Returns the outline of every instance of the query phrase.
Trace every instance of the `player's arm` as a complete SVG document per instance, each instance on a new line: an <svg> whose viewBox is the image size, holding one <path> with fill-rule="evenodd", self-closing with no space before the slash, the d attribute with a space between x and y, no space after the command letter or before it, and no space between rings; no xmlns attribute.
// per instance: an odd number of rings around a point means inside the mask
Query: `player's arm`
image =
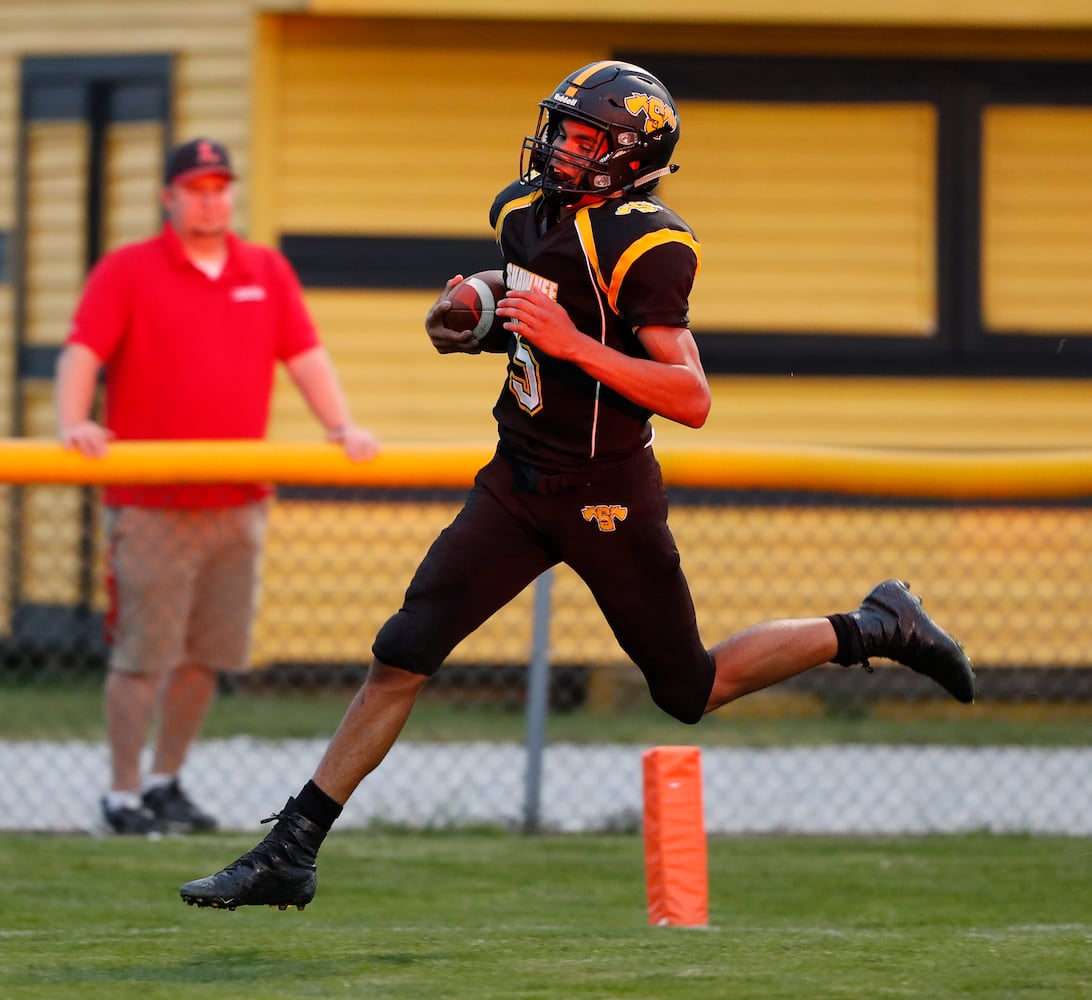
<svg viewBox="0 0 1092 1000"><path fill-rule="evenodd" d="M695 428L704 425L711 407L711 394L697 345L688 327L644 326L637 330L638 337L649 356L649 362L612 352L626 361L634 361L638 365L633 374L634 387L632 391L604 379L607 384L629 398L665 417ZM666 368L672 387L664 393L662 385ZM641 384L642 378L650 376L653 383L646 387ZM650 397L648 402L635 397L634 392ZM644 369L643 364L659 366L656 370Z"/></svg>
<svg viewBox="0 0 1092 1000"><path fill-rule="evenodd" d="M711 404L711 396L697 346L688 327L650 326L639 327L637 335L649 358L631 357L581 333L574 325L564 307L538 291L512 291L499 304L498 313L510 319L506 327L554 357L574 363L594 378L644 408L688 426L699 427L705 423Z"/></svg>

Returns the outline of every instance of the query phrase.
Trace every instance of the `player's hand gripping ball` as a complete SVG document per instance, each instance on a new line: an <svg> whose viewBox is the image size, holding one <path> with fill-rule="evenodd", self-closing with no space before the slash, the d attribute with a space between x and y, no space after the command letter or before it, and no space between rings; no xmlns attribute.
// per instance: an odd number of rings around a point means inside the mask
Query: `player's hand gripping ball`
<svg viewBox="0 0 1092 1000"><path fill-rule="evenodd" d="M470 330L479 341L485 341L492 333L498 336L506 334L503 328L504 319L496 315L496 305L507 293L502 270L488 270L470 274L447 295L452 307L444 315L443 324L453 330Z"/></svg>

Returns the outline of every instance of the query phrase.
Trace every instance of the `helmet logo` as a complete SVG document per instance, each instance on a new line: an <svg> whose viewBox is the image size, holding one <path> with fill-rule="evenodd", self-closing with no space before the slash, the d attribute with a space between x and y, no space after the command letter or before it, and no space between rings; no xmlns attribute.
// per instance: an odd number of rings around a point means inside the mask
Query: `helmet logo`
<svg viewBox="0 0 1092 1000"><path fill-rule="evenodd" d="M625 216L635 212L646 214L652 214L662 211L662 207L652 202L644 200L626 202L617 208L614 214L618 216Z"/></svg>
<svg viewBox="0 0 1092 1000"><path fill-rule="evenodd" d="M645 134L654 133L668 127L673 133L677 128L677 117L673 108L661 99L651 95L634 92L624 100L625 109L634 117L645 116L644 130Z"/></svg>

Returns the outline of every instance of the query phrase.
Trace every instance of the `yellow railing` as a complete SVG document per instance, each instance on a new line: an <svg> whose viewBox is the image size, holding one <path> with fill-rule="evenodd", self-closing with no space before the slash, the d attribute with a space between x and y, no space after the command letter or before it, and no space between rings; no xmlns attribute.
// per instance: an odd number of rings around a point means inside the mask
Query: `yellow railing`
<svg viewBox="0 0 1092 1000"><path fill-rule="evenodd" d="M952 500L985 500L1033 498L1066 499L1092 497L1092 451L959 452L846 449L813 447L779 448L764 447L673 450L658 452L666 483L684 487L731 489L767 489ZM226 481L274 481L286 484L391 487L462 487L470 484L476 471L490 456L489 448L423 444L390 447L371 463L351 463L336 445L244 441L120 442L112 445L106 458L89 460L51 440L0 439L0 482L85 484Z"/></svg>
<svg viewBox="0 0 1092 1000"><path fill-rule="evenodd" d="M763 447L659 452L667 484L711 491L673 506L671 523L694 594L703 636L710 643L758 619L849 610L876 580L895 575L908 578L980 662L996 666L1092 666L1088 597L1092 590L1092 452L922 452ZM256 442L127 442L114 444L102 460L88 460L50 440L0 440L0 483L25 486L8 534L0 523L0 560L19 569L15 589L0 606L0 636L9 630L8 608L18 606L71 606L80 601L88 528L75 485L217 481L268 481L282 484L365 488L330 505L285 493L273 508L266 551L262 608L256 632L255 661L367 661L374 632L396 608L422 554L459 508L460 494L492 452L488 446L393 445L372 463L351 463L335 445ZM553 590L550 645L557 662L613 663L622 655L580 579L560 566ZM531 600L526 593L475 633L452 656L466 662L517 662L526 658ZM777 502L720 503L717 490L779 490ZM104 607L99 548L93 553L94 606ZM384 494L384 488L421 489L421 499ZM427 496L437 486L454 492Z"/></svg>

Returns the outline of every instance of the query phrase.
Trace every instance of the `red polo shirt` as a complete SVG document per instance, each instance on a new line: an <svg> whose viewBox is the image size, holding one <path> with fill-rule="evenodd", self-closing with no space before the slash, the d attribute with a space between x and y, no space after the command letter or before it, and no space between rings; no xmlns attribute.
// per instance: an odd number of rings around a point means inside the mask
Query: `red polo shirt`
<svg viewBox="0 0 1092 1000"><path fill-rule="evenodd" d="M281 253L229 235L227 264L218 278L211 279L189 261L173 228L167 223L158 237L121 248L103 257L90 272L67 341L88 347L103 361L106 371L105 424L121 440L167 440L262 439L267 431L276 365L320 344L294 272ZM150 506L222 506L247 502L270 493L268 484L194 484L169 487L106 487L105 503Z"/></svg>

